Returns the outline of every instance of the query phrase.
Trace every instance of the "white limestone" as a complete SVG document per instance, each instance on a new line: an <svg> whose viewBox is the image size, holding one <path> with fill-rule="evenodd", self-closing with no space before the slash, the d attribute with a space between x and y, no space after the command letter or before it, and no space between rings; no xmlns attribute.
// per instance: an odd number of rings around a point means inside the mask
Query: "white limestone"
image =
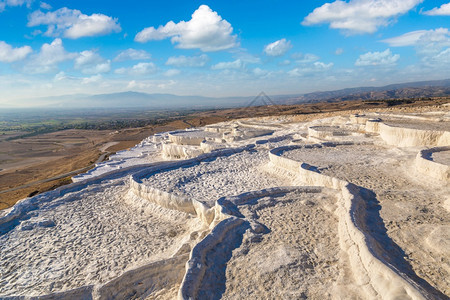
<svg viewBox="0 0 450 300"><path fill-rule="evenodd" d="M419 152L416 157L415 164L417 171L426 175L433 178L440 180L444 182L450 182L450 165L438 162L433 160L431 156L436 153L450 151L450 147L435 147L437 148L424 149Z"/></svg>
<svg viewBox="0 0 450 300"><path fill-rule="evenodd" d="M75 183L22 201L0 215L0 296L109 299L134 297L151 299L238 298L331 298L408 299L441 298L450 295L450 265L446 248L449 232L450 211L445 209L449 202L449 168L445 154L450 148L447 113L429 113L420 114L373 113L334 117L295 124L289 117L267 118L226 122L201 128L159 134L148 138L128 151L119 152L87 173L74 178Z"/></svg>

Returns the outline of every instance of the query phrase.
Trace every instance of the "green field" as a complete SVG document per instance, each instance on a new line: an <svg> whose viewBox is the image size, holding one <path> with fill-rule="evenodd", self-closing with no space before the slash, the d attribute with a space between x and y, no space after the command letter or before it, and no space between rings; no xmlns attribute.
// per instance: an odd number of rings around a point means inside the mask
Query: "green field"
<svg viewBox="0 0 450 300"><path fill-rule="evenodd" d="M127 128L132 128L158 124L169 119L175 120L187 115L199 111L197 110L173 111L137 110L126 110L122 109L110 110L99 109L95 110L24 110L12 110L0 112L0 136L3 135L6 139L10 140L33 136L39 134L48 133L68 129L105 130L115 130Z"/></svg>

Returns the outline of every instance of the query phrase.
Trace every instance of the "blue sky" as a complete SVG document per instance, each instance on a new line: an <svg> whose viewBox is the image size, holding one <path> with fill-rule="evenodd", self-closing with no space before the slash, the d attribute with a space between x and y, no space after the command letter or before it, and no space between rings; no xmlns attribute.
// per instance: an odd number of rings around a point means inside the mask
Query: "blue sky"
<svg viewBox="0 0 450 300"><path fill-rule="evenodd" d="M171 93L181 95L229 96L252 96L263 90L269 94L290 94L362 86L379 86L392 83L450 78L450 3L446 1L421 0L279 1L272 0L248 1L144 1L130 0L126 2L110 1L64 1L0 0L0 104L11 105L20 103L19 99L82 93L91 94L121 92L129 90L152 93Z"/></svg>

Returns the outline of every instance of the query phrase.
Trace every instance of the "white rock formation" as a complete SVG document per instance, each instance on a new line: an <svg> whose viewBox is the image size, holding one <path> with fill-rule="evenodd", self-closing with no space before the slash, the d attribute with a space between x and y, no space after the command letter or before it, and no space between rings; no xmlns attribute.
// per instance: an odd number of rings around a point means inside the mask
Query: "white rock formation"
<svg viewBox="0 0 450 300"><path fill-rule="evenodd" d="M369 112L321 119L299 124L286 117L233 121L191 130L166 133L147 138L129 151L120 152L90 171L74 178L75 183L22 201L0 215L0 298L13 297L82 298L105 299L134 297L155 299L236 298L288 298L444 299L450 295L450 267L448 248L450 213L447 207L450 200L448 152L450 148L447 107L440 111L417 114Z"/></svg>

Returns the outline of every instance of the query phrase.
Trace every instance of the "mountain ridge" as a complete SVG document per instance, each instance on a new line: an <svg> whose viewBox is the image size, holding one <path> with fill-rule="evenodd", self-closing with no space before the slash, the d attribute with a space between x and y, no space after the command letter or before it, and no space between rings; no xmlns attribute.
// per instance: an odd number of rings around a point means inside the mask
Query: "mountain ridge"
<svg viewBox="0 0 450 300"><path fill-rule="evenodd" d="M244 97L213 97L189 95L185 96L163 93L146 93L133 91L90 95L86 94L76 94L25 99L21 102L28 108L44 108L48 107L57 108L133 108L166 109L196 108L201 109L223 108L246 107L256 98L252 96ZM393 84L377 87L358 87L327 91L320 91L302 94L278 95L268 95L277 104L294 104L324 102L333 102L357 100L378 100L404 98L441 97L450 96L450 79L442 79L444 80L423 81ZM2 108L13 108L12 103L5 103ZM263 105L256 101L255 105Z"/></svg>

